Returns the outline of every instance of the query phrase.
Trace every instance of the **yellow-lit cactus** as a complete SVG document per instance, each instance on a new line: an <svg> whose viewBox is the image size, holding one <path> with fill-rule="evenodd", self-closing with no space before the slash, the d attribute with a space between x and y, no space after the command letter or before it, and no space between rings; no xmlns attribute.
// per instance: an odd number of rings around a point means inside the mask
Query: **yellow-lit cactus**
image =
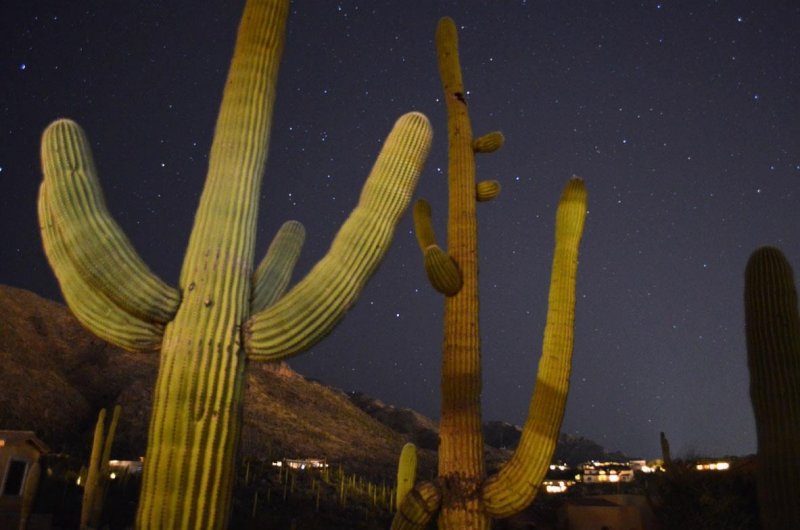
<svg viewBox="0 0 800 530"><path fill-rule="evenodd" d="M415 202L413 213L415 228L418 242L424 258L424 267L432 286L439 292L448 296L453 296L461 289L462 283L461 274L456 263L436 242L431 216L431 208L427 201L420 199Z"/></svg>
<svg viewBox="0 0 800 530"><path fill-rule="evenodd" d="M477 153L490 153L496 151L504 144L505 140L504 135L498 131L493 131L478 138L473 141L473 150Z"/></svg>
<svg viewBox="0 0 800 530"><path fill-rule="evenodd" d="M415 444L411 443L406 443L402 449L398 463L396 487L396 506L400 506L404 498L413 487L416 481L417 461L417 449Z"/></svg>
<svg viewBox="0 0 800 530"><path fill-rule="evenodd" d="M478 202L486 202L494 199L499 195L501 188L500 183L495 180L487 180L476 183L476 198Z"/></svg>
<svg viewBox="0 0 800 530"><path fill-rule="evenodd" d="M352 304L388 249L396 223L409 202L430 146L432 132L425 116L412 112L397 119L364 186L359 203L336 237L328 253L306 278L281 297L303 241L303 229L297 222L284 225L258 269L254 271L255 230L261 182L266 159L279 62L282 53L289 0L247 0L212 142L207 177L176 289L165 284L147 268L105 208L86 136L76 122L57 120L44 132L41 153L44 178L39 197L39 216L45 250L69 305L83 324L103 338L132 351L160 349L160 367L155 390L136 529L223 529L227 524L233 483L234 459L240 431L245 361L280 358L300 352L326 335Z"/></svg>
<svg viewBox="0 0 800 530"><path fill-rule="evenodd" d="M456 27L452 19L444 18L439 23L436 35L437 54L448 114L449 165L448 170L449 195L448 256L459 271L462 284L458 291L445 299L443 365L438 480L416 486L400 507L393 522L393 529L423 529L435 515L440 529L489 529L491 518L507 517L524 509L534 498L549 466L559 433L568 391L573 341L577 256L586 213L586 190L580 178L571 179L563 191L556 216L555 244L546 325L536 385L519 445L512 458L495 476L485 477L480 405L481 376L478 318L478 280L476 202L481 198L494 198L500 185L483 184L476 188L474 153L493 151L502 144L502 136L494 132L477 140L473 140L458 55ZM427 248L431 248L430 207L415 213L415 224L425 256L426 269L430 278Z"/></svg>

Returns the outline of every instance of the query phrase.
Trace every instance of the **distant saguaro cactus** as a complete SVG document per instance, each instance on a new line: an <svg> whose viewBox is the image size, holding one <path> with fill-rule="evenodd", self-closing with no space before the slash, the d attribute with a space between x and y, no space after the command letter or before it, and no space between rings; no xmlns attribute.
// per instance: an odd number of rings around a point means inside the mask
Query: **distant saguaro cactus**
<svg viewBox="0 0 800 530"><path fill-rule="evenodd" d="M294 222L283 227L262 266L253 271L255 231L262 176L266 160L278 67L283 47L289 0L248 0L244 10L213 139L207 177L176 289L165 284L148 269L106 209L85 134L75 122L63 119L52 123L43 134L41 154L44 178L39 197L39 213L45 250L68 304L79 320L102 338L132 351L161 350L160 367L155 391L136 527L140 529L219 529L227 525L234 474L234 458L240 434L244 371L247 360L275 360L299 353L329 333L353 303L387 251L400 215L406 209L429 149L432 133L426 116L412 112L399 118L386 140L366 182L357 205L336 236L327 255L299 283L281 297L302 240L302 229Z"/></svg>
<svg viewBox="0 0 800 530"><path fill-rule="evenodd" d="M121 411L120 405L115 405L107 431L105 426L106 414L106 409L101 409L98 415L84 488L80 525L81 529L99 529L109 485L109 461L113 442Z"/></svg>
<svg viewBox="0 0 800 530"><path fill-rule="evenodd" d="M535 497L551 461L560 430L568 389L573 340L577 258L586 212L586 190L580 178L571 179L562 193L556 216L555 244L547 320L536 385L519 445L512 458L496 475L486 479L480 405L481 375L478 318L478 268L476 203L497 197L500 184L491 181L475 184L475 153L493 152L503 144L503 137L498 131L473 139L458 55L456 26L449 17L439 22L436 34L438 60L448 113L449 191L448 252L444 251L436 242L432 227L430 205L419 201L414 209L415 224L427 274L434 288L445 295L444 338L438 480L418 484L399 508L392 525L393 529L423 529L437 513L439 529L488 529L492 518L508 517L524 509Z"/></svg>
<svg viewBox="0 0 800 530"><path fill-rule="evenodd" d="M670 472L673 464L672 461L670 445L665 433L662 431L660 434L660 443L662 454L663 465L664 469Z"/></svg>
<svg viewBox="0 0 800 530"><path fill-rule="evenodd" d="M766 530L800 528L800 432L800 319L795 284L791 267L781 251L773 247L762 247L752 254L746 267L744 300L751 399L756 419L758 447L758 463L757 484L762 527Z"/></svg>

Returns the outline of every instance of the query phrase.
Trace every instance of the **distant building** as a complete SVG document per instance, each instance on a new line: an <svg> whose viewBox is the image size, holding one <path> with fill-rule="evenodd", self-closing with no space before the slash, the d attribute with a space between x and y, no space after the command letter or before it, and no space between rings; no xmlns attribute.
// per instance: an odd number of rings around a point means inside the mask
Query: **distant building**
<svg viewBox="0 0 800 530"><path fill-rule="evenodd" d="M581 481L585 483L608 483L631 482L634 480L634 469L629 463L609 462L593 462L586 463L581 466L579 476Z"/></svg>
<svg viewBox="0 0 800 530"><path fill-rule="evenodd" d="M46 446L32 431L10 431L0 430L0 529L12 529L25 528L21 521L27 521L31 510L38 485L40 471L39 464L40 457L50 451Z"/></svg>
<svg viewBox="0 0 800 530"><path fill-rule="evenodd" d="M725 471L730 469L731 465L729 461L724 461L705 460L696 462L694 466L697 471Z"/></svg>
<svg viewBox="0 0 800 530"><path fill-rule="evenodd" d="M325 458L288 459L285 459L273 462L272 466L279 467L286 467L297 470L316 469L323 469L329 467Z"/></svg>

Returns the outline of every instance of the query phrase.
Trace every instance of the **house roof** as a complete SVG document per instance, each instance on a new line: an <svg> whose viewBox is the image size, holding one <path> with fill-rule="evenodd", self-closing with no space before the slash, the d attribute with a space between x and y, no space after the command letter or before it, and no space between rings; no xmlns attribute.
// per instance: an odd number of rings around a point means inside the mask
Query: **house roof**
<svg viewBox="0 0 800 530"><path fill-rule="evenodd" d="M0 430L0 440L4 440L6 445L10 443L27 443L34 446L36 448L42 453L48 453L49 449L42 440L37 437L33 431Z"/></svg>

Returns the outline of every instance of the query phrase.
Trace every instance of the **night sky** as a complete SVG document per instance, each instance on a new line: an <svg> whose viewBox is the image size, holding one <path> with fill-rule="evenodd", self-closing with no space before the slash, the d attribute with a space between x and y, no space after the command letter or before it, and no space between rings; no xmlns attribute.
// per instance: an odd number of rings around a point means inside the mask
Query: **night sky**
<svg viewBox="0 0 800 530"><path fill-rule="evenodd" d="M496 201L479 205L484 419L523 423L535 375L545 318L555 207L562 186L573 173L586 179L590 205L580 257L572 387L562 430L634 456L659 457L658 431L665 431L677 456L747 454L756 449L746 358L742 301L744 268L749 254L760 245L779 245L796 269L800 267L800 6L792 1L644 2L596 1L298 1L293 2L281 71L259 227L259 259L281 222L296 218L307 226L307 242L294 276L299 279L322 255L354 204L382 140L399 114L415 109L428 114L437 136L416 194L431 201L438 234L446 234L446 120L433 42L437 19L449 14L458 24L462 64L475 133L503 130L505 148L478 159L479 179L499 179L504 189ZM88 132L109 208L153 271L175 286L205 175L208 150L243 2L6 0L0 8L0 216L0 282L59 300L58 286L42 252L36 216L36 193L40 181L39 136L50 120L64 116L77 120ZM438 417L443 300L427 283L409 214L401 221L391 251L357 303L331 336L289 364L306 376Z"/></svg>

